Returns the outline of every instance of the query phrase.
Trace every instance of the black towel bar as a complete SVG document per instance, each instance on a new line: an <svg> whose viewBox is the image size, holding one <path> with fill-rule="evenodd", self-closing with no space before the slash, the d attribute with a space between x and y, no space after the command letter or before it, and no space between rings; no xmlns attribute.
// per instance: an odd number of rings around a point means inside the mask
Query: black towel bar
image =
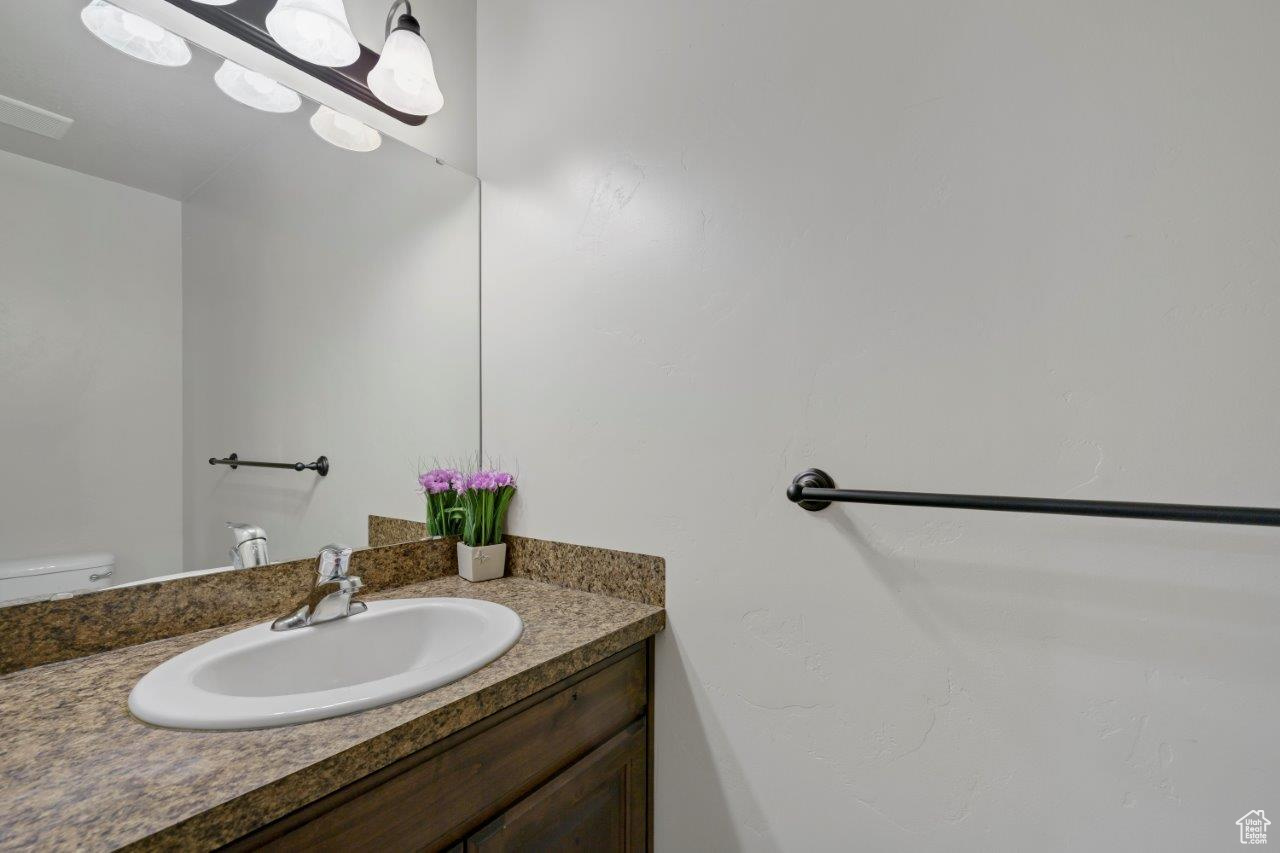
<svg viewBox="0 0 1280 853"><path fill-rule="evenodd" d="M1249 525L1280 526L1280 509L1271 508L1043 498L838 489L830 475L819 469L808 469L795 477L787 491L787 497L807 511L820 511L834 502L842 502L1055 514Z"/></svg>
<svg viewBox="0 0 1280 853"><path fill-rule="evenodd" d="M208 458L209 465L227 465L233 469L243 466L288 469L299 471L314 470L321 476L326 476L329 471L329 461L327 457L322 455L314 462L308 463L298 462L294 463L250 461L239 459L238 454L233 452L226 458Z"/></svg>

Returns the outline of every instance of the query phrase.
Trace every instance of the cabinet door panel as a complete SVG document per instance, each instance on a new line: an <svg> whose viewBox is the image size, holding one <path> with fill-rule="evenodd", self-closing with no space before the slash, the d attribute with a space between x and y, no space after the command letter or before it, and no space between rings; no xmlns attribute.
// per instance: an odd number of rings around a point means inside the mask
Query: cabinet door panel
<svg viewBox="0 0 1280 853"><path fill-rule="evenodd" d="M466 841L466 853L507 853L511 851L583 850L595 853L638 853L645 849L647 788L646 780L647 728L645 721L639 720L525 798Z"/></svg>

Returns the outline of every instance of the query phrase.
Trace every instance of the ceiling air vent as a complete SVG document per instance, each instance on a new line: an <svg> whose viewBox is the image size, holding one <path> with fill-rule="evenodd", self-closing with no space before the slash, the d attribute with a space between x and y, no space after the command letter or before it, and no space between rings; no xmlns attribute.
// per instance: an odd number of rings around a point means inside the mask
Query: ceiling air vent
<svg viewBox="0 0 1280 853"><path fill-rule="evenodd" d="M20 129L54 139L61 139L73 122L73 119L0 95L0 122Z"/></svg>

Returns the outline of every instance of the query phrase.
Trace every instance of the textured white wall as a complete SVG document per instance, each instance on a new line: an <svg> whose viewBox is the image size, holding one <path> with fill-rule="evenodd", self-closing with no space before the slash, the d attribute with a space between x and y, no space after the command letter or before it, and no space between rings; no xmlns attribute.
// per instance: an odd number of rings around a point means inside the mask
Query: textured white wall
<svg viewBox="0 0 1280 853"><path fill-rule="evenodd" d="M170 570L181 560L181 209L177 201L0 151L0 448L0 559L107 550L117 556L116 580L131 580Z"/></svg>
<svg viewBox="0 0 1280 853"><path fill-rule="evenodd" d="M425 460L475 452L479 431L478 350L478 188L476 180L390 140L370 156L346 152L313 139L305 120L298 116L214 177L185 202L183 215L185 504L185 569L225 565L231 540L225 521L253 522L265 527L274 561L313 554L329 541L365 544L369 513L416 519L423 512L415 478ZM206 459L234 452L247 459L310 461L325 453L333 465L329 476L272 469L210 467Z"/></svg>
<svg viewBox="0 0 1280 853"><path fill-rule="evenodd" d="M788 3L481 0L478 24L479 165L484 182L485 450L518 460L524 478L512 528L519 533L667 554L670 627L658 643L657 832L659 850L939 850L1221 849L1238 843L1234 821L1251 808L1280 808L1276 707L1280 697L1280 535L1275 530L849 506L810 516L782 496L793 473L815 463L852 487L1280 505L1278 342L1280 173L1276 168L1279 9L1270 3Z"/></svg>

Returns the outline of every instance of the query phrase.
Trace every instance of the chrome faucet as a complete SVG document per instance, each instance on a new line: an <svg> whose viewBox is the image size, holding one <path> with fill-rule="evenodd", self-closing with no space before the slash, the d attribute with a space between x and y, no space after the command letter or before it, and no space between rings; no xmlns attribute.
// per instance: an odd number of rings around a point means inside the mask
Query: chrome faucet
<svg viewBox="0 0 1280 853"><path fill-rule="evenodd" d="M270 562L267 547L267 538L264 530L259 526L247 523L229 521L226 526L233 531L235 546L229 551L233 567L239 569L266 565Z"/></svg>
<svg viewBox="0 0 1280 853"><path fill-rule="evenodd" d="M364 585L360 577L348 575L349 562L353 549L347 545L331 544L321 549L316 563L317 577L307 599L295 612L277 619L272 623L272 630L279 631L328 622L364 612L368 608L365 603L353 599L353 595Z"/></svg>

